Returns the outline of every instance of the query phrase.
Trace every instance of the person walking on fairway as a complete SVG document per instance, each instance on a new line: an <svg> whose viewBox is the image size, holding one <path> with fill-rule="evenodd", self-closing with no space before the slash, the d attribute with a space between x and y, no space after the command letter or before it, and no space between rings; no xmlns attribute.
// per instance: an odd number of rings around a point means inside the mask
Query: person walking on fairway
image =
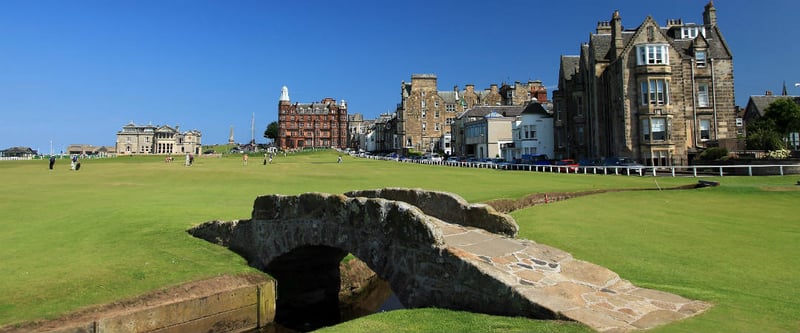
<svg viewBox="0 0 800 333"><path fill-rule="evenodd" d="M342 157L340 154L338 157L337 163L342 163Z"/></svg>
<svg viewBox="0 0 800 333"><path fill-rule="evenodd" d="M244 153L243 156L243 165L246 166L248 162L248 158L249 158L248 154Z"/></svg>
<svg viewBox="0 0 800 333"><path fill-rule="evenodd" d="M53 170L56 160L55 156L52 156L51 154L49 161L49 169L52 170Z"/></svg>

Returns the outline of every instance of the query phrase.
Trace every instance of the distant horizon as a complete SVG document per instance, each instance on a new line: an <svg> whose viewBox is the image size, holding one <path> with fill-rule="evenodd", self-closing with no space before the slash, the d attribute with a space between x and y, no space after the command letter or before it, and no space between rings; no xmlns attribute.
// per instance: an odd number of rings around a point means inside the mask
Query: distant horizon
<svg viewBox="0 0 800 333"><path fill-rule="evenodd" d="M484 2L429 1L317 3L310 1L271 3L255 0L231 2L211 0L190 1L126 0L112 1L7 0L0 14L0 28L7 32L0 63L0 108L4 117L0 125L0 149L26 146L49 154L51 139L56 153L74 143L113 147L117 133L127 122L174 125L202 131L204 144L227 144L231 125L237 142L249 142L251 118L255 113L255 141L267 142L262 133L270 122L277 120L277 106L282 86L287 86L293 102L312 103L328 97L347 101L349 114L361 113L367 120L395 110L400 100L400 84L415 74L435 74L441 92L471 84L481 90L495 84L540 80L547 89L549 100L557 86L560 55L580 55L580 47L596 29L598 21L606 21L618 9L625 29L633 29L650 16L662 26L671 19L702 23L702 12L708 1L663 2L619 1L614 3L594 2L581 3L565 2L538 3L516 0L487 8ZM762 95L768 90L779 95L785 83L789 95L800 95L800 60L800 43L789 42L800 2L785 0L764 3L745 0L716 0L717 24L733 54L736 105L745 107L749 96Z"/></svg>

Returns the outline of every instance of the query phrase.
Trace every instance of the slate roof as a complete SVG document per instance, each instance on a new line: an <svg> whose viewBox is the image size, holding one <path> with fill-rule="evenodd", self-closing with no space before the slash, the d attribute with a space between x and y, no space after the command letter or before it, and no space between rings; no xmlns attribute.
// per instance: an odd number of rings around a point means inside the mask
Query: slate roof
<svg viewBox="0 0 800 333"><path fill-rule="evenodd" d="M541 114L545 115L550 116L550 114L544 107L541 103L529 103L522 112L522 114Z"/></svg>
<svg viewBox="0 0 800 333"><path fill-rule="evenodd" d="M524 108L520 105L506 105L502 106L475 106L467 110L459 115L458 118L480 118L486 116L492 112L496 112L506 117L515 117L521 114Z"/></svg>
<svg viewBox="0 0 800 333"><path fill-rule="evenodd" d="M454 91L438 91L438 95L443 99L445 103L450 104L454 104L457 102L455 96L456 98L456 95ZM464 95L460 95L458 96L462 96Z"/></svg>
<svg viewBox="0 0 800 333"><path fill-rule="evenodd" d="M790 98L794 100L796 104L800 105L800 96L794 96L772 95L767 96L765 95L758 95L756 96L750 96L746 109L746 113L744 116L745 119L750 119L757 118L763 116L766 108L772 103L779 99Z"/></svg>
<svg viewBox="0 0 800 333"><path fill-rule="evenodd" d="M569 56L561 55L561 76L566 80L571 80L574 75L578 72L579 56Z"/></svg>
<svg viewBox="0 0 800 333"><path fill-rule="evenodd" d="M708 57L719 59L731 59L732 55L728 46L717 26L710 26L696 25L700 27L705 27L705 38L708 43ZM594 55L594 62L608 61L612 58L610 52L613 42L613 38L611 34L590 34L589 46ZM665 35L670 43L681 53L682 57L693 57L690 51L692 44L692 39L675 38L680 32L680 26L671 28L667 27L660 27L661 32ZM635 29L622 31L623 45L627 45L635 34L650 17L647 18Z"/></svg>

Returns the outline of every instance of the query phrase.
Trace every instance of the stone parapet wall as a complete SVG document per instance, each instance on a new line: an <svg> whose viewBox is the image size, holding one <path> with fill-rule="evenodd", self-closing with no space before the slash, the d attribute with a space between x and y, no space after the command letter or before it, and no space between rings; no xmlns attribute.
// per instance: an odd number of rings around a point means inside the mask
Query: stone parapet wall
<svg viewBox="0 0 800 333"><path fill-rule="evenodd" d="M363 190L353 191L345 193L346 196L355 197L381 198L405 202L417 207L426 214L450 223L480 228L491 232L505 235L511 237L516 237L519 227L512 217L506 214L500 213L490 206L483 204L470 204L461 197L448 192L430 191L419 189L397 188L383 188L385 189Z"/></svg>
<svg viewBox="0 0 800 333"><path fill-rule="evenodd" d="M249 275L233 277L226 276L204 281L193 282L151 295L146 295L136 299L106 306L90 309L84 314L74 314L65 318L45 322L20 325L14 328L10 327L0 328L0 332L7 333L121 333L224 332L236 332L264 327L272 323L275 316L276 282L264 276Z"/></svg>

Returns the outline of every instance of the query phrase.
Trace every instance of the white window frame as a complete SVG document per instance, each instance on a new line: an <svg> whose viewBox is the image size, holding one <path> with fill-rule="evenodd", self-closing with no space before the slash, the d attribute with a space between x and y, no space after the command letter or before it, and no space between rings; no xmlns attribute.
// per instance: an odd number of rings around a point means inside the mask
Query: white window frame
<svg viewBox="0 0 800 333"><path fill-rule="evenodd" d="M699 122L699 136L701 141L707 141L711 139L711 121L707 119L701 119Z"/></svg>
<svg viewBox="0 0 800 333"><path fill-rule="evenodd" d="M682 27L681 32L681 39L693 39L697 37L698 35L702 35L705 36L705 29L704 27L694 26L691 26L687 27Z"/></svg>
<svg viewBox="0 0 800 333"><path fill-rule="evenodd" d="M709 99L709 87L707 83L700 83L697 87L697 106L700 107L708 107L710 106Z"/></svg>
<svg viewBox="0 0 800 333"><path fill-rule="evenodd" d="M707 55L706 51L696 51L695 54L695 62L697 67L699 68L706 67Z"/></svg>
<svg viewBox="0 0 800 333"><path fill-rule="evenodd" d="M637 65L669 65L669 44L644 44L637 46Z"/></svg>

